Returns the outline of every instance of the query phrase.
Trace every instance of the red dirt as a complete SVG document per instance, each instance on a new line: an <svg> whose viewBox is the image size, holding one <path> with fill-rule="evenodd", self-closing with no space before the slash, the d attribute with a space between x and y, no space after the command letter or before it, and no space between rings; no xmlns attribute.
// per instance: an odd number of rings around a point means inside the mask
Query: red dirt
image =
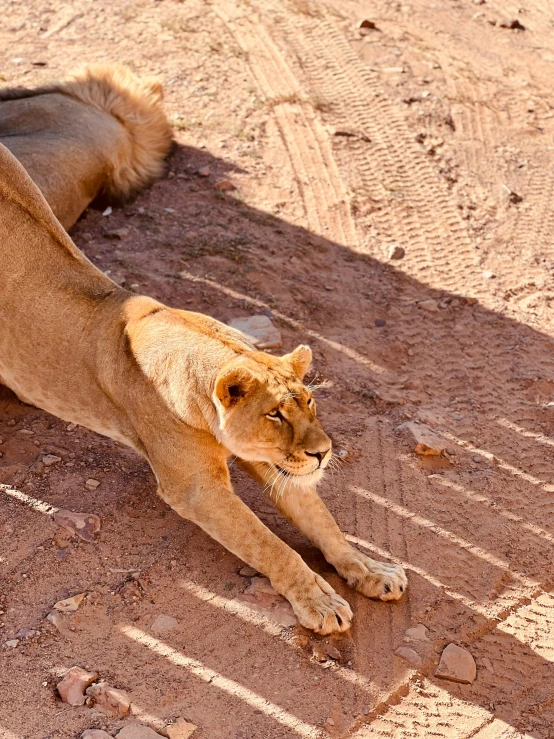
<svg viewBox="0 0 554 739"><path fill-rule="evenodd" d="M136 291L222 319L270 310L283 333L285 351L304 341L313 345L316 371L328 381L317 406L336 447L349 450L343 472L322 484L322 495L346 532L365 550L406 563L410 580L409 594L397 605L369 601L347 589L308 543L278 516L253 483L236 473L236 490L272 529L299 550L351 603L356 617L351 632L325 641L303 631L247 620L233 600L250 582L237 574L242 563L156 498L153 475L129 449L20 403L7 388L0 391L0 481L47 505L100 515L103 528L95 544L62 533L49 514L8 495L1 495L0 738L34 739L74 737L87 727L106 727L111 734L125 723L59 701L53 685L71 665L86 667L131 695L135 717L158 729L181 715L199 727L195 737L250 739L326 735L362 739L369 737L553 737L554 600L552 590L554 484L553 331L554 217L552 207L554 42L548 0L471 2L258 0L162 0L86 0L60 3L4 3L0 67L7 85L32 85L63 76L80 62L117 61L162 79L176 140L166 178L109 217L91 208L72 231L75 242L98 266ZM394 428L409 419L423 421L449 438L451 459L417 458ZM434 678L441 651L449 641L469 649L477 663L477 680L470 686ZM410 627L425 624L429 641L409 644L424 658L418 672L393 654ZM88 596L60 633L45 618L56 601L83 591ZM311 651L321 641L339 648L341 663L315 661ZM155 639L150 626L161 613L177 618L179 627ZM2 645L24 627L41 631L12 648ZM105 231L125 227L131 231L121 242L107 239ZM238 190L219 193L213 185L226 177ZM49 452L63 461L45 468L40 461ZM395 245L406 249L402 261L388 260ZM525 31L500 26L505 19L518 19ZM372 19L377 28L357 31L357 21ZM101 481L94 492L84 485L88 477ZM209 165L209 178L194 174Z"/></svg>

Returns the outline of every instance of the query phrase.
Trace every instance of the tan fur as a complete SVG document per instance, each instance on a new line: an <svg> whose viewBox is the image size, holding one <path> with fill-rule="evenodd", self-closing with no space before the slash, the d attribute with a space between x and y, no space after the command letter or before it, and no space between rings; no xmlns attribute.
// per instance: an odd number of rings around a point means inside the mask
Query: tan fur
<svg viewBox="0 0 554 739"><path fill-rule="evenodd" d="M67 80L28 90L19 88L0 90L0 141L18 158L40 189L63 226L69 228L93 199L100 194L119 200L124 200L162 174L165 159L171 144L171 130L162 108L162 87L154 78L139 79L122 65L91 65Z"/></svg>
<svg viewBox="0 0 554 739"><path fill-rule="evenodd" d="M179 514L193 521L240 558L269 577L274 587L290 601L301 623L323 634L348 629L353 615L348 604L291 549L262 523L232 491L227 464L230 453L240 458L242 466L269 491L270 498L292 523L305 533L344 578L365 595L386 600L399 598L407 584L402 568L378 563L351 547L316 492L316 485L331 455L331 443L317 419L314 400L302 380L312 358L308 347L300 347L280 359L252 349L242 334L206 316L167 307L148 297L133 295L118 287L84 257L54 218L44 198L15 158L0 144L0 379L25 401L133 447L148 460L157 477L161 496Z"/></svg>

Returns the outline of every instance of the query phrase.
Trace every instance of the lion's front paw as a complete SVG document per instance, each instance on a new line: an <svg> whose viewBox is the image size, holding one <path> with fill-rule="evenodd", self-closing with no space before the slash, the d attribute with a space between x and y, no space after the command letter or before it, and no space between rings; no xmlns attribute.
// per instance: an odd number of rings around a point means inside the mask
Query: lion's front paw
<svg viewBox="0 0 554 739"><path fill-rule="evenodd" d="M334 564L339 574L346 580L349 585L368 597L380 599L386 601L400 599L407 587L407 578L404 570L401 566L379 562L374 560L352 548L348 554Z"/></svg>
<svg viewBox="0 0 554 739"><path fill-rule="evenodd" d="M353 613L348 603L321 577L314 573L314 580L311 586L296 589L294 594L290 593L286 596L289 600L297 617L302 625L320 634L325 635L337 631L341 632L350 628Z"/></svg>

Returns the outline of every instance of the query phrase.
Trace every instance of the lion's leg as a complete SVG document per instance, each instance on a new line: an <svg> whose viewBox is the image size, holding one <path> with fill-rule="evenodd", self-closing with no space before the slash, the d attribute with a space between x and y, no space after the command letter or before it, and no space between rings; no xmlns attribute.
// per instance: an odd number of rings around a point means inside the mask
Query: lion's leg
<svg viewBox="0 0 554 739"><path fill-rule="evenodd" d="M321 550L326 559L351 586L368 597L384 600L400 599L407 586L407 580L404 570L399 566L376 561L351 546L316 491L315 486L303 487L289 483L285 485L281 494L277 495L280 490L279 482L271 488L272 477L268 466L261 463L248 463L240 461L241 467L262 484L269 487L270 497L280 512L316 546Z"/></svg>
<svg viewBox="0 0 554 739"><path fill-rule="evenodd" d="M349 604L341 598L325 580L311 570L297 553L271 532L233 492L226 469L218 474L215 465L206 465L201 477L187 486L175 483L173 474L169 481L160 474L160 495L180 515L194 522L230 551L268 577L276 590L289 600L301 624L322 634L349 629L352 613Z"/></svg>

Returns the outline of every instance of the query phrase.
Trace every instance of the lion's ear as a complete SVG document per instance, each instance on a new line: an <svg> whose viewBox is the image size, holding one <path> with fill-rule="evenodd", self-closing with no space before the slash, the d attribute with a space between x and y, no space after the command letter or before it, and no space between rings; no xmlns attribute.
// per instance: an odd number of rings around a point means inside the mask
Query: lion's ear
<svg viewBox="0 0 554 739"><path fill-rule="evenodd" d="M283 361L286 361L301 380L303 379L310 366L312 359L312 352L309 346L305 345L300 345L291 352L291 353L282 357Z"/></svg>
<svg viewBox="0 0 554 739"><path fill-rule="evenodd" d="M257 379L249 369L241 366L226 370L218 376L215 386L214 393L217 398L225 408L229 408L237 404L253 391L257 383Z"/></svg>

